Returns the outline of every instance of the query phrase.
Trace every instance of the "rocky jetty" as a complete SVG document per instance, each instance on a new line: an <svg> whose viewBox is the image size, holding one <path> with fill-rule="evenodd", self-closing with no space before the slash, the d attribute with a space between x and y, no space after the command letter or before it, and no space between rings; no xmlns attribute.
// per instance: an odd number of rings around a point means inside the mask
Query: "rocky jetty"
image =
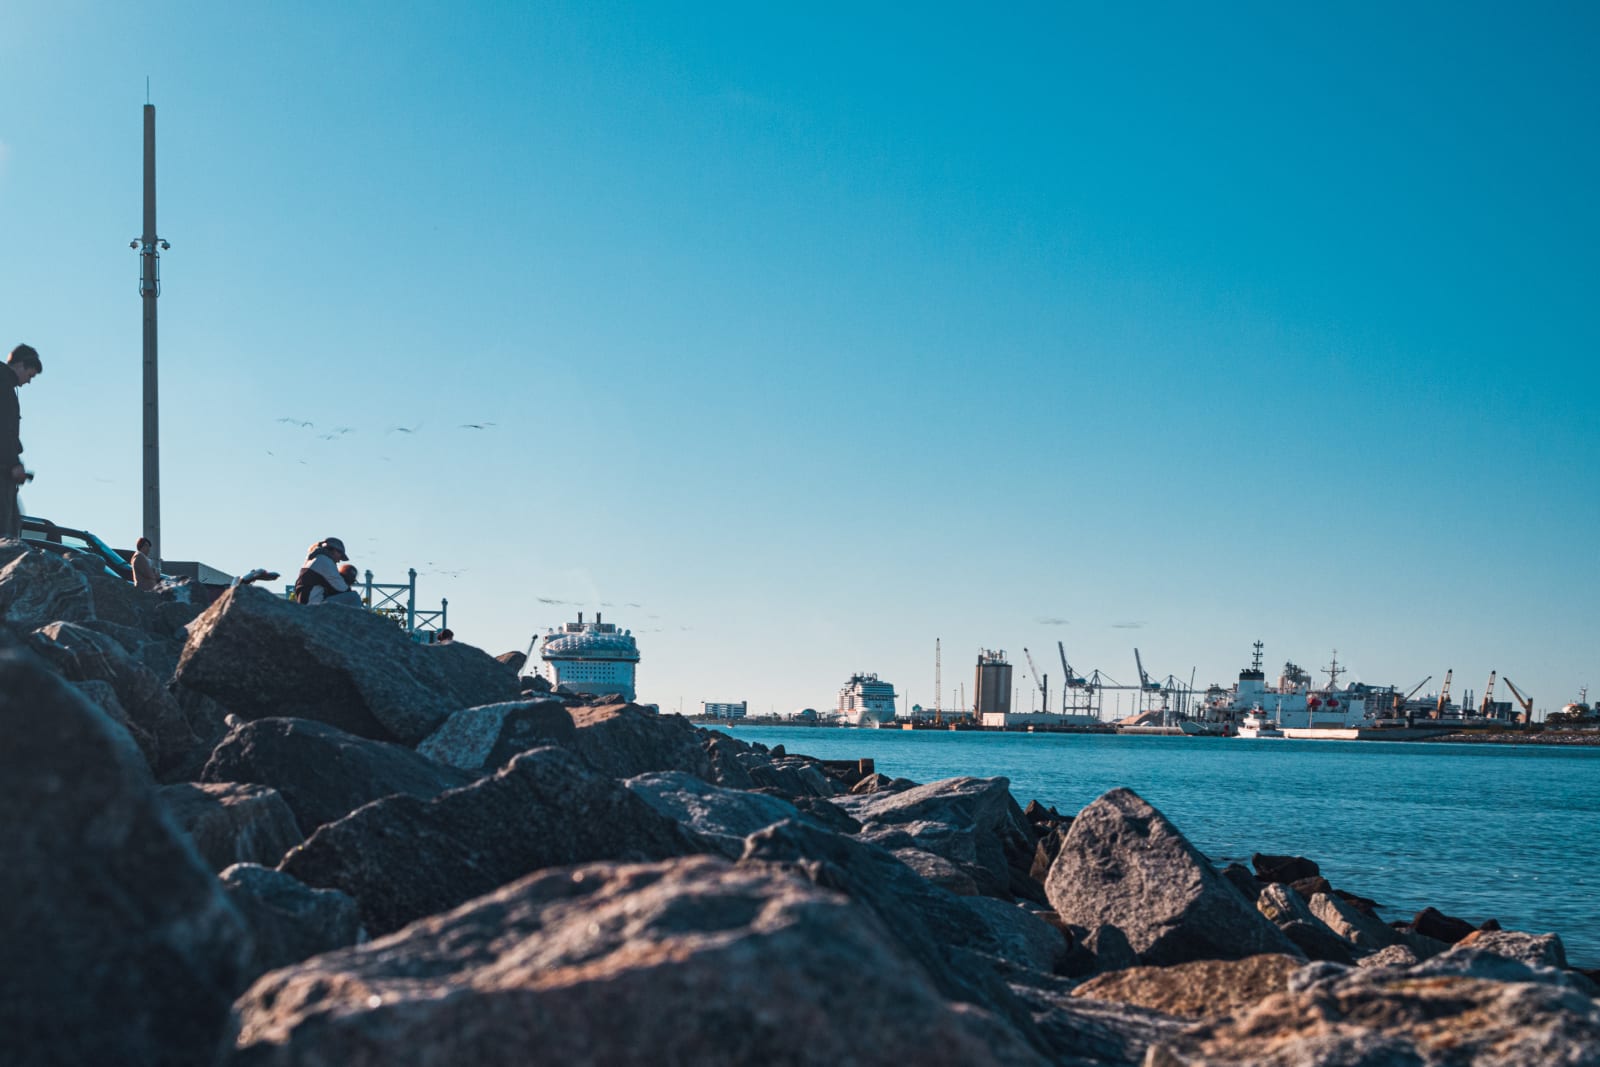
<svg viewBox="0 0 1600 1067"><path fill-rule="evenodd" d="M1115 789L1075 814L1017 802L1003 777L912 783L753 745L632 704L587 700L518 676L518 656L492 657L467 645L421 646L367 612L301 607L245 587L202 608L175 589L141 594L14 542L0 545L0 834L0 1042L6 1064L383 1065L860 1063L1129 1065L1566 1064L1600 1063L1600 988L1570 965L1558 936L1471 925L1428 908L1404 922L1384 922L1369 899L1337 889L1304 857L1265 856L1219 871L1166 817L1130 790Z"/></svg>

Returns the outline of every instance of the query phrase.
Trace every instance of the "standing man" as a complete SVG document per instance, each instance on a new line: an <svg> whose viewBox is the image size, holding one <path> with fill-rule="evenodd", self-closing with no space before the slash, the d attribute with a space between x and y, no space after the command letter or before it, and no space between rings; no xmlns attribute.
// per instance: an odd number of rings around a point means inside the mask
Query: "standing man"
<svg viewBox="0 0 1600 1067"><path fill-rule="evenodd" d="M17 489L29 478L21 462L23 447L20 441L20 408L16 391L42 372L42 364L37 350L26 344L19 344L10 354L8 361L0 370L0 538L19 539L21 531L21 516Z"/></svg>
<svg viewBox="0 0 1600 1067"><path fill-rule="evenodd" d="M136 549L131 559L132 579L135 588L147 591L154 591L159 585L161 580L159 572L149 556L152 544L148 537L140 537L136 543Z"/></svg>

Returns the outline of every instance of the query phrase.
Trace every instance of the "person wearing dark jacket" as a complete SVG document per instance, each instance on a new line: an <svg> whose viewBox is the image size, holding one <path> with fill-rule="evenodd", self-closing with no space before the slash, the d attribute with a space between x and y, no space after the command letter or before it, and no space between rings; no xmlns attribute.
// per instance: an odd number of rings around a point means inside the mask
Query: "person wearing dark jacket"
<svg viewBox="0 0 1600 1067"><path fill-rule="evenodd" d="M11 351L7 364L0 366L0 538L19 539L21 531L21 516L17 489L29 478L21 459L23 448L20 438L20 407L16 391L42 372L42 363L36 350L25 344L20 344Z"/></svg>
<svg viewBox="0 0 1600 1067"><path fill-rule="evenodd" d="M338 570L337 564L348 560L342 540L337 538L326 538L310 546L307 558L295 582L293 598L301 604L321 604L329 601L334 597L351 591L350 587Z"/></svg>

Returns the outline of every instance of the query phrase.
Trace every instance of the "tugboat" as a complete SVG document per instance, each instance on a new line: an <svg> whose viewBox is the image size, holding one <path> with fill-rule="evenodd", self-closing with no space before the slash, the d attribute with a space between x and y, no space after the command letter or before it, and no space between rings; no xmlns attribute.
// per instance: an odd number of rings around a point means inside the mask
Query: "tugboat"
<svg viewBox="0 0 1600 1067"><path fill-rule="evenodd" d="M1268 717L1259 703L1255 703L1240 721L1236 736L1243 738L1282 738L1284 734L1277 719Z"/></svg>

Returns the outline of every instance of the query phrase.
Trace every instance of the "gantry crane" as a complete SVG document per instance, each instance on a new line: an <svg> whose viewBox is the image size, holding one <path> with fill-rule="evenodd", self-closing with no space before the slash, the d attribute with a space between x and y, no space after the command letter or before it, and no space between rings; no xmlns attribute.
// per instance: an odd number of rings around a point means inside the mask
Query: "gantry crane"
<svg viewBox="0 0 1600 1067"><path fill-rule="evenodd" d="M1042 679L1028 649L1024 646L1024 653L1034 679L1041 693L1041 712L1048 712L1048 696L1047 675Z"/></svg>
<svg viewBox="0 0 1600 1067"><path fill-rule="evenodd" d="M1160 684L1151 681L1145 669L1142 664L1142 660L1139 650L1136 646L1135 649L1136 663L1141 681L1141 687L1144 692L1159 692L1162 688Z"/></svg>
<svg viewBox="0 0 1600 1067"><path fill-rule="evenodd" d="M1487 718L1491 712L1493 704L1493 692L1496 682L1497 672L1492 669L1479 708L1480 716Z"/></svg>
<svg viewBox="0 0 1600 1067"><path fill-rule="evenodd" d="M1433 717L1437 719L1443 717L1445 710L1449 703L1450 688L1453 675L1453 669L1447 669L1447 673L1437 699Z"/></svg>
<svg viewBox="0 0 1600 1067"><path fill-rule="evenodd" d="M1533 712L1531 699L1520 692L1509 677L1503 680L1523 710L1523 725L1531 727L1533 721Z"/></svg>
<svg viewBox="0 0 1600 1067"><path fill-rule="evenodd" d="M1393 716L1397 718L1402 717L1405 704L1413 696L1432 678L1430 674L1420 682L1409 692L1402 697L1396 689L1393 704Z"/></svg>

